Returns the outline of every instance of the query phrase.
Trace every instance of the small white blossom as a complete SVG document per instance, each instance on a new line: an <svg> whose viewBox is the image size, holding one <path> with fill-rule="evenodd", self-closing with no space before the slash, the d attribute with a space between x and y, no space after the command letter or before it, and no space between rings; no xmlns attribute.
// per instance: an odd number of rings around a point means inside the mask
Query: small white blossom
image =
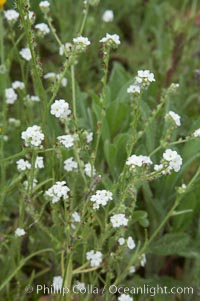
<svg viewBox="0 0 200 301"><path fill-rule="evenodd" d="M35 167L36 169L40 169L44 168L44 158L40 156L37 156L35 162Z"/></svg>
<svg viewBox="0 0 200 301"><path fill-rule="evenodd" d="M35 29L39 31L39 33L43 36L50 33L50 30L47 24L45 23L40 23L35 25Z"/></svg>
<svg viewBox="0 0 200 301"><path fill-rule="evenodd" d="M34 178L32 184L32 188L35 188L37 186L38 180ZM25 189L28 189L29 184L28 180L25 180L23 183Z"/></svg>
<svg viewBox="0 0 200 301"><path fill-rule="evenodd" d="M131 266L129 269L129 273L132 274L136 272L136 270L135 266Z"/></svg>
<svg viewBox="0 0 200 301"><path fill-rule="evenodd" d="M12 9L4 11L4 15L8 22L13 23L15 23L19 17L19 13L15 10Z"/></svg>
<svg viewBox="0 0 200 301"><path fill-rule="evenodd" d="M86 140L88 144L92 142L93 140L93 132L91 132L87 134L86 139Z"/></svg>
<svg viewBox="0 0 200 301"><path fill-rule="evenodd" d="M148 70L139 70L137 73L137 75L135 79L136 86L137 85L138 85L144 88L147 88L150 84L151 83L155 81L154 74Z"/></svg>
<svg viewBox="0 0 200 301"><path fill-rule="evenodd" d="M103 37L100 41L100 43L102 43L106 45L107 46L115 48L119 45L120 45L120 40L119 35L115 34L112 34L112 35L108 33L107 32L106 37Z"/></svg>
<svg viewBox="0 0 200 301"><path fill-rule="evenodd" d="M29 48L28 47L26 48L21 49L19 53L20 53L21 57L27 61L30 61L32 58L31 52Z"/></svg>
<svg viewBox="0 0 200 301"><path fill-rule="evenodd" d="M20 81L14 81L12 84L12 88L16 90L19 89L19 90L23 90L25 87L24 83Z"/></svg>
<svg viewBox="0 0 200 301"><path fill-rule="evenodd" d="M64 161L64 170L68 171L67 172L75 170L79 167L78 166L77 162L75 162L73 157L71 157L67 159Z"/></svg>
<svg viewBox="0 0 200 301"><path fill-rule="evenodd" d="M144 254L142 254L140 258L140 264L143 268L144 267L147 261L146 259L146 255Z"/></svg>
<svg viewBox="0 0 200 301"><path fill-rule="evenodd" d="M118 240L119 245L124 245L125 243L125 239L122 237L121 236Z"/></svg>
<svg viewBox="0 0 200 301"><path fill-rule="evenodd" d="M57 138L60 143L67 148L67 149L72 147L74 144L74 138L73 136L69 134L70 135L66 135L58 136Z"/></svg>
<svg viewBox="0 0 200 301"><path fill-rule="evenodd" d="M55 79L57 75L55 72L51 72L47 73L43 76L45 80L46 79Z"/></svg>
<svg viewBox="0 0 200 301"><path fill-rule="evenodd" d="M71 190L66 186L66 182L64 181L59 181L55 184L45 192L45 195L51 199L53 204L59 201L63 198L63 200L65 200L69 198L68 193Z"/></svg>
<svg viewBox="0 0 200 301"><path fill-rule="evenodd" d="M112 200L112 196L113 196L111 192L106 190L98 190L97 189L96 194L91 196L90 201L94 202L93 207L93 209L99 209L101 205L102 206L106 206L108 202L108 201Z"/></svg>
<svg viewBox="0 0 200 301"><path fill-rule="evenodd" d="M122 294L122 296L121 294L119 298L118 296L118 301L133 301L133 299L130 295L126 294Z"/></svg>
<svg viewBox="0 0 200 301"><path fill-rule="evenodd" d="M49 1L41 1L39 4L39 6L42 12L45 13L49 12L50 5Z"/></svg>
<svg viewBox="0 0 200 301"><path fill-rule="evenodd" d="M25 230L21 228L17 228L15 231L15 235L19 237L24 236L26 234Z"/></svg>
<svg viewBox="0 0 200 301"><path fill-rule="evenodd" d="M75 212L72 213L72 217L73 221L74 222L78 223L82 221L81 220L79 213L75 211Z"/></svg>
<svg viewBox="0 0 200 301"><path fill-rule="evenodd" d="M200 128L198 129L197 129L193 132L193 136L197 138L198 137L200 137Z"/></svg>
<svg viewBox="0 0 200 301"><path fill-rule="evenodd" d="M102 261L103 255L100 251L94 252L96 251L92 250L86 253L86 259L90 261L91 268L92 267L98 267L101 263Z"/></svg>
<svg viewBox="0 0 200 301"><path fill-rule="evenodd" d="M134 241L132 237L130 235L127 240L127 244L128 248L132 250L132 249L136 248L134 247L136 246Z"/></svg>
<svg viewBox="0 0 200 301"><path fill-rule="evenodd" d="M53 278L53 286L55 291L60 291L62 288L63 283L63 279L62 276L56 276L54 277Z"/></svg>
<svg viewBox="0 0 200 301"><path fill-rule="evenodd" d="M141 90L140 86L135 84L131 85L130 85L127 90L127 93L132 94L136 94L136 95L140 94Z"/></svg>
<svg viewBox="0 0 200 301"><path fill-rule="evenodd" d="M31 11L28 11L28 18L31 22L32 23L34 23L36 18L35 12ZM25 18L23 19L27 20L27 15L23 17Z"/></svg>
<svg viewBox="0 0 200 301"><path fill-rule="evenodd" d="M17 166L17 170L20 172L27 171L25 170L30 170L31 168L31 163L30 165L29 161L22 159L21 159L16 162Z"/></svg>
<svg viewBox="0 0 200 301"><path fill-rule="evenodd" d="M69 108L69 103L62 99L58 100L54 100L56 101L51 105L51 114L58 118L66 120L69 115L71 114L71 110Z"/></svg>
<svg viewBox="0 0 200 301"><path fill-rule="evenodd" d="M92 167L93 166L89 163L86 163L84 169L85 173L88 177L92 177L92 176L96 175L96 170L94 166Z"/></svg>
<svg viewBox="0 0 200 301"><path fill-rule="evenodd" d="M181 157L177 152L170 149L167 149L163 154L163 159L168 162L169 171L171 170L175 170L173 171L178 172L180 170L182 163L182 159Z"/></svg>
<svg viewBox="0 0 200 301"><path fill-rule="evenodd" d="M173 111L169 111L167 115L166 114L166 118L170 118L169 117L173 120L177 127L178 125L178 128L181 124L180 120L180 116L174 112Z"/></svg>
<svg viewBox="0 0 200 301"><path fill-rule="evenodd" d="M112 22L114 19L114 14L112 10L106 10L103 14L102 19L104 22L109 23L107 22Z"/></svg>
<svg viewBox="0 0 200 301"><path fill-rule="evenodd" d="M41 146L42 142L44 139L44 135L41 130L41 127L36 125L34 125L32 126L27 128L27 130L22 132L21 136L25 143L25 146L36 147L37 147Z"/></svg>
<svg viewBox="0 0 200 301"><path fill-rule="evenodd" d="M129 157L126 162L126 165L131 166L133 168L137 166L138 167L149 165L153 164L152 163L151 159L149 158L151 157L140 155L133 155Z"/></svg>
<svg viewBox="0 0 200 301"><path fill-rule="evenodd" d="M62 56L66 53L64 52L69 52L71 50L72 46L72 44L68 42L64 44L65 45L60 46L59 51L59 55Z"/></svg>
<svg viewBox="0 0 200 301"><path fill-rule="evenodd" d="M86 37L80 36L76 38L73 38L73 40L75 47L76 50L81 52L85 50L87 47L88 46L91 44L88 38Z"/></svg>
<svg viewBox="0 0 200 301"><path fill-rule="evenodd" d="M110 222L111 221L113 227L116 228L120 227L121 226L127 226L128 222L128 220L125 216L125 214L116 214L114 215L110 218Z"/></svg>
<svg viewBox="0 0 200 301"><path fill-rule="evenodd" d="M17 95L14 90L13 88L7 88L9 89L5 89L5 93L6 101L7 104L14 104L14 103L17 99Z"/></svg>

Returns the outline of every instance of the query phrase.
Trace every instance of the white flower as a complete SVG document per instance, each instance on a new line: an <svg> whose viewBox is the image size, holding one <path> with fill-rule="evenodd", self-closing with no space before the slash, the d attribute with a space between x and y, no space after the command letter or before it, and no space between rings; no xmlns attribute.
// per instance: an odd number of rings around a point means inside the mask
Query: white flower
<svg viewBox="0 0 200 301"><path fill-rule="evenodd" d="M128 222L128 220L125 216L125 214L116 214L114 215L110 218L110 222L111 221L113 227L116 228L120 227L121 226L127 226Z"/></svg>
<svg viewBox="0 0 200 301"><path fill-rule="evenodd" d="M92 167L93 166L89 163L87 163L86 165L85 163L85 168L84 169L85 173L88 177L92 177L92 176L96 175L96 170L94 166Z"/></svg>
<svg viewBox="0 0 200 301"><path fill-rule="evenodd" d="M34 146L35 147L39 147L44 139L44 135L41 130L41 127L36 125L34 125L32 126L27 128L27 130L22 132L21 136L25 143L25 146L30 146L30 147Z"/></svg>
<svg viewBox="0 0 200 301"><path fill-rule="evenodd" d="M16 22L19 17L19 13L15 10L12 9L4 11L4 15L7 20L7 21L12 23Z"/></svg>
<svg viewBox="0 0 200 301"><path fill-rule="evenodd" d="M142 254L140 258L140 264L143 268L145 265L147 260L146 259L146 255L144 254Z"/></svg>
<svg viewBox="0 0 200 301"><path fill-rule="evenodd" d="M35 12L31 11L28 11L28 16L29 20L33 23L34 23L36 17ZM23 17L25 18L23 19L27 20L27 15Z"/></svg>
<svg viewBox="0 0 200 301"><path fill-rule="evenodd" d="M119 245L124 245L125 241L126 240L122 237L121 236L118 240Z"/></svg>
<svg viewBox="0 0 200 301"><path fill-rule="evenodd" d="M96 251L92 250L86 253L86 259L90 261L91 268L92 267L97 267L101 264L103 255L100 251L94 252Z"/></svg>
<svg viewBox="0 0 200 301"><path fill-rule="evenodd" d="M140 86L135 84L131 85L130 85L127 90L127 93L132 94L140 94L141 90Z"/></svg>
<svg viewBox="0 0 200 301"><path fill-rule="evenodd" d="M136 246L134 241L132 237L130 235L127 240L127 244L128 248L132 250L132 249L136 248L134 247Z"/></svg>
<svg viewBox="0 0 200 301"><path fill-rule="evenodd" d="M135 79L135 83L138 85L143 87L146 88L150 85L150 83L155 81L154 74L148 70L139 70L137 73L137 75Z"/></svg>
<svg viewBox="0 0 200 301"><path fill-rule="evenodd" d="M63 198L63 200L69 199L68 198L68 192L71 190L66 186L66 182L64 181L59 181L55 184L45 192L45 194L46 196L51 198L53 204L59 201Z"/></svg>
<svg viewBox="0 0 200 301"><path fill-rule="evenodd" d="M53 278L53 286L55 291L60 291L62 288L63 283L63 279L62 276L56 276L54 277Z"/></svg>
<svg viewBox="0 0 200 301"><path fill-rule="evenodd" d="M44 168L44 158L40 156L37 156L35 162L35 168L38 169L36 168L40 169Z"/></svg>
<svg viewBox="0 0 200 301"><path fill-rule="evenodd" d="M102 20L107 23L108 22L112 22L114 18L114 14L112 10L107 10L103 13Z"/></svg>
<svg viewBox="0 0 200 301"><path fill-rule="evenodd" d="M133 301L133 299L130 295L126 294L122 294L122 296L121 294L119 298L118 296L118 301Z"/></svg>
<svg viewBox="0 0 200 301"><path fill-rule="evenodd" d="M64 161L64 170L69 171L67 172L72 171L78 168L78 166L77 162L75 162L73 157L72 157L68 158L68 159Z"/></svg>
<svg viewBox="0 0 200 301"><path fill-rule="evenodd" d="M88 46L91 44L88 38L86 37L80 36L76 38L73 38L74 46L75 44L75 49L78 51L84 51L87 47Z"/></svg>
<svg viewBox="0 0 200 301"><path fill-rule="evenodd" d="M88 144L92 142L93 140L93 132L91 132L87 134L86 139L86 140Z"/></svg>
<svg viewBox="0 0 200 301"><path fill-rule="evenodd" d="M69 109L69 105L65 100L61 99L59 100L55 100L55 101L51 106L51 114L58 118L63 119L65 119L65 121L70 114L71 114L71 110Z"/></svg>
<svg viewBox="0 0 200 301"><path fill-rule="evenodd" d="M68 42L64 44L65 45L60 46L59 51L59 55L62 56L66 53L64 52L69 52L71 50L72 46L72 44Z"/></svg>
<svg viewBox="0 0 200 301"><path fill-rule="evenodd" d="M69 134L70 135L64 135L57 137L58 141L64 146L66 147L64 148L68 148L67 149L73 146L74 144L74 140L73 136Z"/></svg>
<svg viewBox="0 0 200 301"><path fill-rule="evenodd" d="M31 169L31 165L27 160L21 159L16 162L17 166L17 170L20 172L27 170L30 170Z"/></svg>
<svg viewBox="0 0 200 301"><path fill-rule="evenodd" d="M80 221L81 223L81 219L79 213L75 211L75 212L72 213L73 222L79 223Z"/></svg>
<svg viewBox="0 0 200 301"><path fill-rule="evenodd" d="M21 228L17 228L15 231L15 235L19 237L22 236L24 236L26 234L25 230Z"/></svg>
<svg viewBox="0 0 200 301"><path fill-rule="evenodd" d="M19 51L21 52L19 52L23 59L27 60L25 61L30 61L32 58L31 52L29 48L24 48Z"/></svg>
<svg viewBox="0 0 200 301"><path fill-rule="evenodd" d="M51 32L50 31L50 30L47 24L45 23L40 23L35 25L35 29L37 29L43 37L45 35Z"/></svg>
<svg viewBox="0 0 200 301"><path fill-rule="evenodd" d="M27 94L26 98L25 96L24 99L24 100L32 103L33 102L40 102L40 98L37 96Z"/></svg>
<svg viewBox="0 0 200 301"><path fill-rule="evenodd" d="M173 171L178 172L180 170L182 163L182 159L181 157L177 152L170 149L167 149L163 154L163 159L166 160L169 168L169 172L171 170L175 170Z"/></svg>
<svg viewBox="0 0 200 301"><path fill-rule="evenodd" d="M51 72L47 73L43 76L45 80L46 79L55 79L57 75L55 72Z"/></svg>
<svg viewBox="0 0 200 301"><path fill-rule="evenodd" d="M200 137L200 128L198 129L197 129L193 132L193 136L197 138L198 137Z"/></svg>
<svg viewBox="0 0 200 301"><path fill-rule="evenodd" d="M20 81L14 81L12 84L12 88L16 90L18 89L23 90L25 87L24 83Z"/></svg>
<svg viewBox="0 0 200 301"><path fill-rule="evenodd" d="M41 1L39 4L39 6L41 10L43 13L47 13L49 10L50 5L49 1Z"/></svg>
<svg viewBox="0 0 200 301"><path fill-rule="evenodd" d="M133 168L137 166L139 167L149 165L153 164L152 163L152 162L150 158L151 157L141 155L137 156L138 155L133 155L129 157L126 162L126 165L131 166Z"/></svg>
<svg viewBox="0 0 200 301"><path fill-rule="evenodd" d="M14 103L17 99L17 95L14 90L13 88L7 88L9 89L5 89L5 93L6 101L7 104L14 104Z"/></svg>
<svg viewBox="0 0 200 301"><path fill-rule="evenodd" d="M181 124L180 120L180 116L174 112L173 111L169 111L167 115L166 114L166 118L170 117L174 122L176 125L176 126L180 126Z"/></svg>
<svg viewBox="0 0 200 301"><path fill-rule="evenodd" d="M107 47L108 46L116 48L119 44L120 46L120 42L119 35L115 34L111 34L113 35L107 33L105 38L104 36L100 41L100 43L104 43Z"/></svg>
<svg viewBox="0 0 200 301"><path fill-rule="evenodd" d="M112 193L110 191L104 190L97 190L95 195L92 195L90 199L90 201L94 202L93 209L99 209L101 205L102 206L106 206L109 200L112 200Z"/></svg>
<svg viewBox="0 0 200 301"><path fill-rule="evenodd" d="M32 188L35 188L37 186L38 180L34 178L32 184ZM28 189L29 183L26 179L23 183L25 189Z"/></svg>
<svg viewBox="0 0 200 301"><path fill-rule="evenodd" d="M132 274L136 272L136 270L135 266L131 266L129 269L129 273Z"/></svg>

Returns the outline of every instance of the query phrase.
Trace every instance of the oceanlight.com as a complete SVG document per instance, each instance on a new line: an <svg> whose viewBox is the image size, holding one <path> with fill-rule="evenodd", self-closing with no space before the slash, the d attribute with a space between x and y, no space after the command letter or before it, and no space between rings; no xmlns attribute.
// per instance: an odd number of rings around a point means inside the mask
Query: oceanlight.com
<svg viewBox="0 0 200 301"><path fill-rule="evenodd" d="M170 287L157 285L155 286L146 285L135 287L137 286L129 286L131 287L123 286L115 286L117 285L104 286L103 288L99 288L91 285L88 285L81 289L79 285L73 285L70 289L66 287L58 288L54 287L53 285L49 286L43 285L36 285L36 287L28 286L24 289L28 293L32 293L34 290L38 294L42 293L47 295L54 294L60 294L64 295L73 294L78 294L103 295L108 292L112 295L117 294L142 295L146 295L153 296L161 294L162 295L183 295L181 294L188 295L194 295L194 287Z"/></svg>

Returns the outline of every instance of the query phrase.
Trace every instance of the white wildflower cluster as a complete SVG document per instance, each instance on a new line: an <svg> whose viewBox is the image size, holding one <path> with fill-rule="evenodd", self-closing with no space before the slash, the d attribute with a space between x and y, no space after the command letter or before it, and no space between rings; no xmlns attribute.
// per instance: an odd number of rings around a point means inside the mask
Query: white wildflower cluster
<svg viewBox="0 0 200 301"><path fill-rule="evenodd" d="M66 149L72 148L70 147L73 147L74 143L74 137L71 135L70 134L66 135L58 136L57 139L61 145L62 144Z"/></svg>
<svg viewBox="0 0 200 301"><path fill-rule="evenodd" d="M28 14L25 16L24 17L25 20L29 19L29 21L33 24L35 21L36 17L35 12L31 11L28 11Z"/></svg>
<svg viewBox="0 0 200 301"><path fill-rule="evenodd" d="M172 111L170 111L166 114L165 118L168 119L170 119L174 122L177 127L179 127L181 124L180 120L180 116L176 113Z"/></svg>
<svg viewBox="0 0 200 301"><path fill-rule="evenodd" d="M62 99L59 100L55 100L55 101L51 106L51 111L50 111L52 115L53 115L61 120L67 120L68 116L71 114L71 110L69 108L69 103Z"/></svg>
<svg viewBox="0 0 200 301"><path fill-rule="evenodd" d="M118 301L133 301L133 299L130 295L126 294L122 294L118 297Z"/></svg>
<svg viewBox="0 0 200 301"><path fill-rule="evenodd" d="M13 9L8 10L4 11L4 15L6 19L11 25L15 23L19 17L19 13L15 10Z"/></svg>
<svg viewBox="0 0 200 301"><path fill-rule="evenodd" d="M44 158L40 156L37 156L35 162L35 167L36 169L40 169L44 168Z"/></svg>
<svg viewBox="0 0 200 301"><path fill-rule="evenodd" d="M63 198L63 200L67 200L69 196L68 197L68 192L71 190L66 186L66 182L64 181L58 181L50 188L45 192L45 196L49 197L51 200L53 204L59 201Z"/></svg>
<svg viewBox="0 0 200 301"><path fill-rule="evenodd" d="M64 170L68 172L75 170L77 170L78 166L77 162L75 162L73 157L71 157L67 159L64 161Z"/></svg>
<svg viewBox="0 0 200 301"><path fill-rule="evenodd" d="M39 4L39 6L42 12L44 13L48 13L49 11L50 5L49 1L41 1Z"/></svg>
<svg viewBox="0 0 200 301"><path fill-rule="evenodd" d="M72 44L68 42L60 46L59 51L59 55L62 56L66 53L69 53L70 52L72 48Z"/></svg>
<svg viewBox="0 0 200 301"><path fill-rule="evenodd" d="M200 128L198 129L197 129L193 132L193 136L196 138L200 137Z"/></svg>
<svg viewBox="0 0 200 301"><path fill-rule="evenodd" d="M136 245L132 237L130 236L126 239L128 240L126 240L122 237L121 236L118 240L119 245L124 245L125 243L126 242L127 242L127 247L132 250L136 247Z"/></svg>
<svg viewBox="0 0 200 301"><path fill-rule="evenodd" d="M148 88L149 84L155 81L154 74L149 70L140 70L137 72L137 76L135 77L134 84L130 85L127 90L127 93L132 94L140 94L142 88Z"/></svg>
<svg viewBox="0 0 200 301"><path fill-rule="evenodd" d="M92 267L97 267L101 264L103 256L103 255L100 251L96 251L96 252L93 250L92 250L86 253L86 258L89 262L90 261L91 268Z"/></svg>
<svg viewBox="0 0 200 301"><path fill-rule="evenodd" d="M27 130L22 132L21 137L24 141L25 142L25 146L30 147L37 147L41 146L42 142L44 139L44 135L41 130L41 127L36 125L34 125L32 126L27 128Z"/></svg>
<svg viewBox="0 0 200 301"><path fill-rule="evenodd" d="M113 195L110 191L104 190L97 190L95 194L91 196L90 201L91 201L95 204L93 204L93 209L99 209L101 205L102 206L106 206L108 202L109 201L113 199Z"/></svg>
<svg viewBox="0 0 200 301"><path fill-rule="evenodd" d="M86 134L86 141L88 144L92 142L93 140L93 132L90 132Z"/></svg>
<svg viewBox="0 0 200 301"><path fill-rule="evenodd" d="M57 74L54 72L48 72L50 73L46 73L44 76L44 79L49 80L55 82L53 81L60 80L61 74ZM67 78L65 77L64 76L61 80L61 83L62 87L66 87L68 82Z"/></svg>
<svg viewBox="0 0 200 301"><path fill-rule="evenodd" d="M121 226L127 226L128 224L128 220L125 216L125 214L116 214L112 216L111 216L110 220L111 222L113 227L116 228L120 227Z"/></svg>
<svg viewBox="0 0 200 301"><path fill-rule="evenodd" d="M139 155L133 155L129 157L126 162L126 165L130 166L132 168L138 167L151 165L152 163L152 162L149 156Z"/></svg>
<svg viewBox="0 0 200 301"><path fill-rule="evenodd" d="M96 171L95 167L90 164L91 163L86 163L84 169L85 174L89 177L95 176L96 175Z"/></svg>
<svg viewBox="0 0 200 301"><path fill-rule="evenodd" d="M33 58L32 57L30 49L28 47L26 48L22 48L19 53L20 53L21 56L24 60L29 61Z"/></svg>
<svg viewBox="0 0 200 301"><path fill-rule="evenodd" d="M185 193L187 189L187 185L184 183L179 187L177 189L178 193L183 194L181 193Z"/></svg>
<svg viewBox="0 0 200 301"><path fill-rule="evenodd" d="M170 149L167 149L163 154L163 158L165 163L163 164L167 164L167 171L170 172L173 170L176 172L178 172L180 169L182 165L182 159L181 157L177 152Z"/></svg>
<svg viewBox="0 0 200 301"><path fill-rule="evenodd" d="M17 228L15 231L15 235L19 237L24 236L26 233L24 229L22 228Z"/></svg>
<svg viewBox="0 0 200 301"><path fill-rule="evenodd" d="M81 219L79 213L76 211L72 213L72 221L78 223L82 222L81 221Z"/></svg>
<svg viewBox="0 0 200 301"><path fill-rule="evenodd" d="M50 33L50 30L47 24L45 23L39 23L35 25L35 29L38 31L39 35L43 37L44 36Z"/></svg>
<svg viewBox="0 0 200 301"><path fill-rule="evenodd" d="M17 166L17 170L20 172L27 171L25 170L29 170L31 169L31 165L28 160L21 159L16 162Z"/></svg>
<svg viewBox="0 0 200 301"><path fill-rule="evenodd" d="M63 279L62 276L56 276L54 277L53 278L53 287L55 291L60 291L62 288L63 283ZM44 2L46 2L45 0Z"/></svg>
<svg viewBox="0 0 200 301"><path fill-rule="evenodd" d="M107 23L110 22L112 22L114 19L114 12L111 10L108 10L104 11L104 12L102 16L102 20Z"/></svg>
<svg viewBox="0 0 200 301"><path fill-rule="evenodd" d="M107 33L105 37L102 38L99 42L104 44L105 46L113 48L117 48L118 46L119 44L120 46L120 40L119 35L115 34L111 34Z"/></svg>
<svg viewBox="0 0 200 301"><path fill-rule="evenodd" d="M73 38L74 48L75 46L75 51L80 52L81 52L85 51L87 47L91 44L88 38L86 37L80 36L76 38Z"/></svg>
<svg viewBox="0 0 200 301"><path fill-rule="evenodd" d="M22 90L25 88L25 84L23 82L19 81L15 81L12 83L12 88L15 90L19 90L17 89Z"/></svg>
<svg viewBox="0 0 200 301"><path fill-rule="evenodd" d="M5 88L5 93L6 103L9 104L14 104L18 97L13 88L7 88L6 90Z"/></svg>

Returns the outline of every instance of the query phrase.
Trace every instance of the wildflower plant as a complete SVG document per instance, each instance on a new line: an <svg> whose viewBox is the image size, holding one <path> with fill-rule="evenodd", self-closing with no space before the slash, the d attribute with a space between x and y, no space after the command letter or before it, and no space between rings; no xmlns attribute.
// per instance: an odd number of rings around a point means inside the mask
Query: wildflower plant
<svg viewBox="0 0 200 301"><path fill-rule="evenodd" d="M186 98L189 104L191 90L186 91L184 79L177 74L180 85L167 82L170 72L157 66L164 60L158 57L166 51L152 54L153 64L144 49L144 57L138 50L133 68L132 57L123 67L124 52L128 47L124 31L119 22L120 14L119 4L114 2L113 7L104 7L104 1L90 0L82 1L82 6L77 5L78 12L67 32L61 16L66 5L61 1L38 1L16 0L15 5L4 9L5 1L0 1L0 29L1 61L0 65L1 107L0 117L1 213L2 222L0 236L2 254L0 258L2 268L0 290L3 300L10 300L15 296L27 301L27 287L35 287L42 283L55 289L49 293L51 300L92 300L135 300L135 296L125 291L113 293L106 289L102 298L101 291L113 284L130 286L132 281L137 284L154 281L154 274L160 275L167 263L165 256L183 256L187 267L191 260L199 264L199 245L190 238L192 218L196 218L199 208L197 201L200 169L196 161L199 157L200 120L195 121L190 127L190 116L179 102ZM75 294L73 288L80 292L86 290L88 284L98 288L98 294ZM30 300L44 297L45 292L32 290ZM94 35L91 29L95 23L96 16L101 24ZM191 276L193 286L197 288L196 279L200 272L193 269L195 277ZM69 290L66 296L58 293L64 288ZM134 7L133 1L126 0L127 7ZM191 235L200 239L199 229ZM165 70L168 77L165 83L162 75ZM66 0L70 10L74 1ZM4 264L5 258L9 260L9 268ZM189 39L190 33L180 28ZM139 294L136 300L145 300ZM182 267L182 274L188 272ZM149 37L148 28L144 33ZM175 287L180 283L175 279ZM182 283L187 284L186 276ZM132 30L134 26L129 19ZM166 281L170 280L167 273ZM129 10L123 11L128 15Z"/></svg>

